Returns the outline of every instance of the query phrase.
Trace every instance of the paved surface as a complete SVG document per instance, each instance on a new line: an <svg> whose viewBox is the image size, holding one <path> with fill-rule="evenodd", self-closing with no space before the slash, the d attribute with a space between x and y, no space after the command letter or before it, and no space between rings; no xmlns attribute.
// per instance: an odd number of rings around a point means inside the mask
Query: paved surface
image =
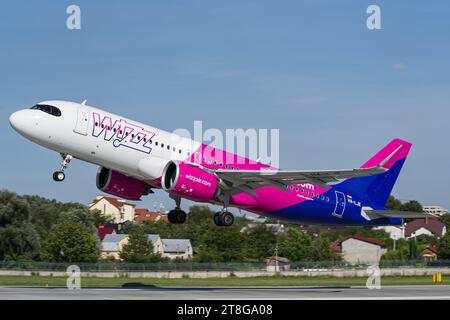
<svg viewBox="0 0 450 320"><path fill-rule="evenodd" d="M390 300L397 299L450 299L450 286L386 286L378 290L370 290L364 287L243 287L239 288L233 287L203 288L159 288L151 287L129 288L86 288L78 290L69 290L65 288L27 287L0 287L0 300L15 300L19 299L30 300L38 299L47 300L76 300L80 299L93 300L108 300L147 299L156 300L161 299L165 300L188 299L217 299L221 300L258 299L307 299L311 300L322 299L352 299L375 300L386 299Z"/></svg>

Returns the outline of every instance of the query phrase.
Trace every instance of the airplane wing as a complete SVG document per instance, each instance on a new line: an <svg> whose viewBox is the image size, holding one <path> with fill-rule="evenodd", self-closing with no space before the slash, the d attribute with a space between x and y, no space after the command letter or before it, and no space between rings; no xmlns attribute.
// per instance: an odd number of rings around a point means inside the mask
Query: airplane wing
<svg viewBox="0 0 450 320"><path fill-rule="evenodd" d="M388 170L379 166L374 167L353 169L329 170L308 170L304 171L290 170L231 170L217 169L211 171L215 174L226 184L233 194L244 192L254 196L253 189L264 186L273 186L278 188L283 191L287 191L287 185L292 184L300 184L311 183L323 188L328 188L327 183L349 178L369 176L382 173Z"/></svg>
<svg viewBox="0 0 450 320"><path fill-rule="evenodd" d="M402 211L394 210L364 210L364 212L370 219L389 218L436 218L438 217L430 213L420 212Z"/></svg>

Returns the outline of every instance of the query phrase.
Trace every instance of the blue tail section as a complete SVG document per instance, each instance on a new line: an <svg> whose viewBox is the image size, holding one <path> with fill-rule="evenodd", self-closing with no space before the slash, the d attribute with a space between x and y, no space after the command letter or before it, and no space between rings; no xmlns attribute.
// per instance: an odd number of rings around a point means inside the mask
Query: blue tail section
<svg viewBox="0 0 450 320"><path fill-rule="evenodd" d="M384 207L389 197L411 147L411 143L398 139L394 139L379 152L361 167L364 168L381 165L388 170L386 172L372 176L348 179L338 184L339 188L346 190L351 193L357 194L368 199L376 205Z"/></svg>

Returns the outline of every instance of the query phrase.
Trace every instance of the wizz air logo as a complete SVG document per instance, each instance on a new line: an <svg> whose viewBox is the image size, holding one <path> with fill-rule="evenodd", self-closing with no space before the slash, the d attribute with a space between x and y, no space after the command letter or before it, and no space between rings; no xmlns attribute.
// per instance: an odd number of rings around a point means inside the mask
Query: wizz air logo
<svg viewBox="0 0 450 320"><path fill-rule="evenodd" d="M151 152L150 141L155 135L155 133L148 131L141 127L137 126L122 119L113 119L108 116L101 117L100 114L93 112L93 131L92 135L95 137L101 137L106 141L112 141L112 144L117 148L122 146L126 147L149 154Z"/></svg>

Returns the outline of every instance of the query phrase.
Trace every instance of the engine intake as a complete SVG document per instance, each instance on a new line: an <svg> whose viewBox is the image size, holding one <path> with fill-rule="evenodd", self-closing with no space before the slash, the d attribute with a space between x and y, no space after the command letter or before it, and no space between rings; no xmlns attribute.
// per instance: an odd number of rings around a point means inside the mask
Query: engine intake
<svg viewBox="0 0 450 320"><path fill-rule="evenodd" d="M121 173L107 168L101 167L97 174L96 180L97 188L106 193L120 197L129 200L141 200L141 197L148 194L152 192L150 186L145 182L141 180L131 177L125 175Z"/></svg>
<svg viewBox="0 0 450 320"><path fill-rule="evenodd" d="M162 185L163 189L170 193L199 202L208 202L216 197L218 189L216 176L196 166L182 162L176 161L170 161L164 168L162 176Z"/></svg>

